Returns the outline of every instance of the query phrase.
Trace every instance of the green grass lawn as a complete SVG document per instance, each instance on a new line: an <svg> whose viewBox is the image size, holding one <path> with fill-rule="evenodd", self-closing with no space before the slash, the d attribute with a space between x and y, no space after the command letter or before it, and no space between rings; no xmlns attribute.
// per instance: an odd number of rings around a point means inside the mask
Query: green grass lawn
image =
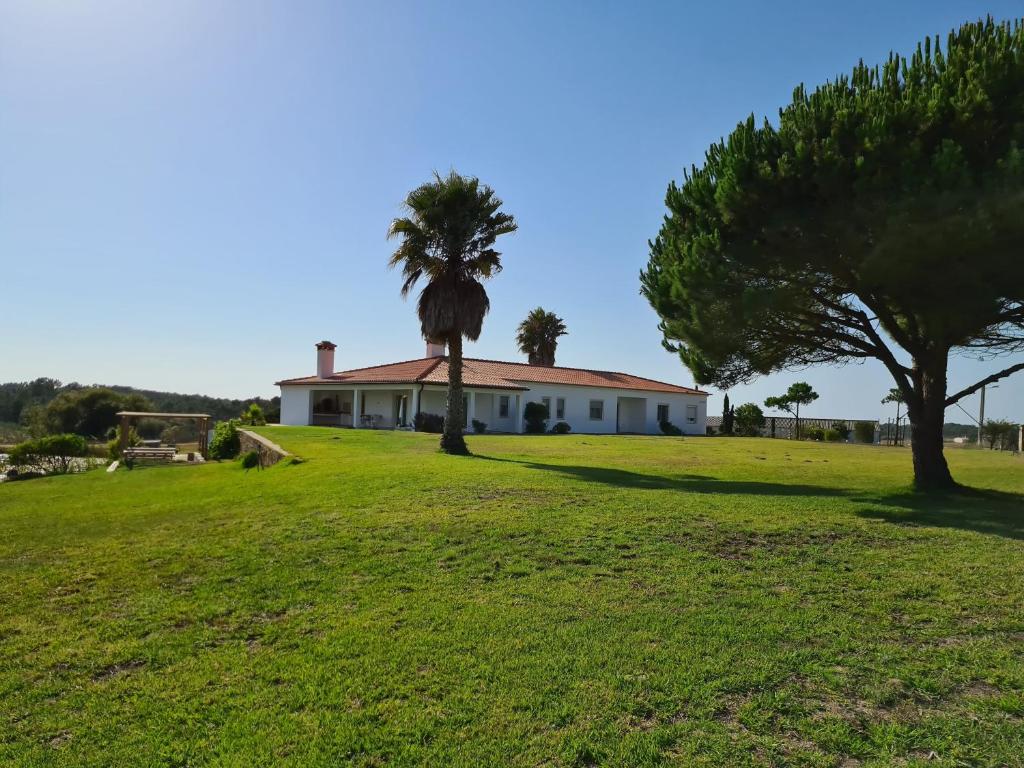
<svg viewBox="0 0 1024 768"><path fill-rule="evenodd" d="M925 499L909 494L910 456L904 449L716 438L470 436L471 458L437 454L436 435L269 427L264 432L305 460L245 474L235 463L149 468L0 485L0 765L148 765L698 766L703 765L1024 765L1024 471L1024 459L983 451L949 451L955 477L985 492L949 499Z"/></svg>

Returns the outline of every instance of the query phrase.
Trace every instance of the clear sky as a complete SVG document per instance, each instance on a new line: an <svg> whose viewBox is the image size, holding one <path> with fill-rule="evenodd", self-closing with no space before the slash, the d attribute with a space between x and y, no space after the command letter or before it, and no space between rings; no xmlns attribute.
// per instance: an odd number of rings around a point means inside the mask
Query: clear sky
<svg viewBox="0 0 1024 768"><path fill-rule="evenodd" d="M637 291L649 240L660 228L666 186L749 113L774 117L800 81L812 86L850 69L861 56L870 63L988 12L1001 19L1022 13L1021 2L648 2L234 2L198 1L73 3L4 0L0 10L0 382L41 376L228 396L271 395L277 378L313 374L317 339L337 342L339 369L423 356L414 305L399 298L399 275L387 270L386 230L406 193L437 169L475 175L496 189L521 228L502 242L505 270L486 285L493 305L479 343L466 345L469 356L516 360L514 328L538 304L563 316L570 330L558 349L559 364L620 370L684 384L693 378L660 344L656 316ZM878 364L776 374L730 393L734 402L759 401L803 378L823 395L807 415L871 418L889 415L878 402L892 384ZM987 415L1024 421L1023 378L1009 379L989 393ZM1009 363L957 360L950 371L950 388L959 388ZM955 407L946 418L968 421ZM722 407L717 391L709 410ZM974 413L977 397L963 402Z"/></svg>

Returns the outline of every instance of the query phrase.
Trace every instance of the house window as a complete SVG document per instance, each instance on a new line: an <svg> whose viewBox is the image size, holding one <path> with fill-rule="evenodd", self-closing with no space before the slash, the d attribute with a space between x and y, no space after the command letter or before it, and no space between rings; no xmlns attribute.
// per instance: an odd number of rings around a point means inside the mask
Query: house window
<svg viewBox="0 0 1024 768"><path fill-rule="evenodd" d="M591 400L589 404L589 416L590 420L597 421L603 420L604 402L603 400Z"/></svg>
<svg viewBox="0 0 1024 768"><path fill-rule="evenodd" d="M499 418L509 418L510 397L508 396L500 396L499 401Z"/></svg>
<svg viewBox="0 0 1024 768"><path fill-rule="evenodd" d="M546 409L548 418L552 417L551 416L551 397L542 397L541 401L545 408Z"/></svg>
<svg viewBox="0 0 1024 768"><path fill-rule="evenodd" d="M697 405L686 405L686 419L687 423L691 424L695 424L697 421Z"/></svg>
<svg viewBox="0 0 1024 768"><path fill-rule="evenodd" d="M565 398L556 398L556 409L555 418L562 421L565 417Z"/></svg>
<svg viewBox="0 0 1024 768"><path fill-rule="evenodd" d="M669 404L658 404L657 409L657 419L659 424L661 424L669 421Z"/></svg>

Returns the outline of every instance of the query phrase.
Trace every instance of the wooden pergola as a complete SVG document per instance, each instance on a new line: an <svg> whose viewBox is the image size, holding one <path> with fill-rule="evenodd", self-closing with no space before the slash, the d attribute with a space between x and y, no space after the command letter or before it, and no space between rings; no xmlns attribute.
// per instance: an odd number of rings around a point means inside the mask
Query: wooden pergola
<svg viewBox="0 0 1024 768"><path fill-rule="evenodd" d="M136 419L145 418L180 420L193 420L197 422L199 452L205 461L208 457L208 441L209 423L211 418L210 414L184 413L171 413L123 411L116 414L120 419L120 451L122 456L128 447L128 442L131 426Z"/></svg>

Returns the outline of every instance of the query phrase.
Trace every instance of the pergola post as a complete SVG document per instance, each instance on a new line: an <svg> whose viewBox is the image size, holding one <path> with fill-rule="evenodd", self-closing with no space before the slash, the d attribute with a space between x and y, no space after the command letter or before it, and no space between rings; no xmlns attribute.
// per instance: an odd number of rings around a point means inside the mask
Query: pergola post
<svg viewBox="0 0 1024 768"><path fill-rule="evenodd" d="M200 454L204 460L208 460L208 435L209 427L207 418L202 418L198 420L199 422L198 446Z"/></svg>
<svg viewBox="0 0 1024 768"><path fill-rule="evenodd" d="M129 438L131 417L127 415L122 415L120 422L120 444L119 448L120 454L123 456L129 445Z"/></svg>

